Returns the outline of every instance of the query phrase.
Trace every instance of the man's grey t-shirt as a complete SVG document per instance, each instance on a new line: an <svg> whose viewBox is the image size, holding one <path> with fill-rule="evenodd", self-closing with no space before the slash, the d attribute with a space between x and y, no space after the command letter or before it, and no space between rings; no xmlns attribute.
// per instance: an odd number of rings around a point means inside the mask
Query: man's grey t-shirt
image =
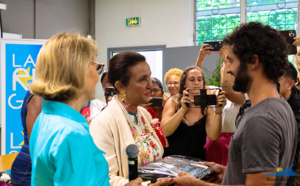
<svg viewBox="0 0 300 186"><path fill-rule="evenodd" d="M222 183L222 185L244 185L246 180L246 174L249 173L269 171L276 171L280 167L284 169L291 167L295 155L297 142L297 125L292 111L288 103L282 98L269 98L262 101L253 107L251 107L244 112L244 114L237 119L236 124L237 129L231 140L229 150L228 163ZM276 185L285 185L287 177L278 178L274 177L274 181L276 179Z"/></svg>

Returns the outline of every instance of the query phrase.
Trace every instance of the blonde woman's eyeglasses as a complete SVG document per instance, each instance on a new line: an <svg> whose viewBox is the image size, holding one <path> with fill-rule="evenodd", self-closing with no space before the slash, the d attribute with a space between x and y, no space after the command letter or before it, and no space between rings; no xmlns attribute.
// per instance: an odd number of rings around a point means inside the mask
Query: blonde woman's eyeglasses
<svg viewBox="0 0 300 186"><path fill-rule="evenodd" d="M99 75L101 74L104 68L105 64L97 62L91 61L90 63L97 66L96 68Z"/></svg>

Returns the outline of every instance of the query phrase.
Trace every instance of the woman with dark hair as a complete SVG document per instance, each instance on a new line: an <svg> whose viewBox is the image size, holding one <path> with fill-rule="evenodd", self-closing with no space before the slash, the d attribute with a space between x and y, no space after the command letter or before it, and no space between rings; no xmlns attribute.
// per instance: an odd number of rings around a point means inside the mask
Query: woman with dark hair
<svg viewBox="0 0 300 186"><path fill-rule="evenodd" d="M165 149L164 156L171 155L182 155L194 157L204 160L206 159L204 146L206 142L207 135L210 139L215 140L219 137L221 129L222 117L222 110L226 103L224 92L221 92L217 97L217 103L215 110L212 108L201 108L194 105L194 94L200 94L199 89L205 88L205 83L204 76L201 69L195 66L191 66L186 68L181 77L180 84L179 94L169 99L164 108L162 119L161 126L169 142L169 147Z"/></svg>
<svg viewBox="0 0 300 186"><path fill-rule="evenodd" d="M163 148L158 137L150 125L152 118L145 108L138 106L141 104L147 103L151 100L150 95L151 81L150 77L151 73L150 68L144 56L132 51L125 52L122 52L116 55L110 60L108 72L108 78L110 83L115 87L118 92L108 104L106 108L92 120L90 127L90 132L96 145L107 153L104 155L108 163L109 167L110 185L123 185L128 183L129 172L128 171L128 157L126 153L127 146L131 144L135 144L139 147L138 164L143 165L161 158L163 153Z"/></svg>
<svg viewBox="0 0 300 186"><path fill-rule="evenodd" d="M158 79L154 77L151 78L152 82L152 85L150 90L150 94L152 98L153 97L163 98L163 95L164 93L162 84L159 79ZM161 120L163 108L163 105L162 105L159 107L152 107L150 104L150 108L147 109L147 110L151 115L153 119L156 118L158 118L160 122Z"/></svg>

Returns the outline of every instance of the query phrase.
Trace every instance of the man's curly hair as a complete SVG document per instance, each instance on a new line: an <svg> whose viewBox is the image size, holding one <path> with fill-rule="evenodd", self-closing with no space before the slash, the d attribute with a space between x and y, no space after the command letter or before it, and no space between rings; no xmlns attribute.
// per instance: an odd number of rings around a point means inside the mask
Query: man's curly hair
<svg viewBox="0 0 300 186"><path fill-rule="evenodd" d="M267 25L257 22L249 22L236 27L232 33L225 36L223 40L223 45L232 45L234 54L238 57L241 63L251 63L252 55L257 55L259 58L259 62L263 64L264 73L267 78L277 83L278 78L283 75L285 67L288 63L287 54L286 48L287 49L286 43L277 30L274 29Z"/></svg>

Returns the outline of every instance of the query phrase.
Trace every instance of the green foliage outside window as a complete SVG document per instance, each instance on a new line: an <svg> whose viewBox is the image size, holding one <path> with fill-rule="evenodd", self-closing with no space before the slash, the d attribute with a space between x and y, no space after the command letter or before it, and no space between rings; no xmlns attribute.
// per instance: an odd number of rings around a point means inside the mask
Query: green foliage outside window
<svg viewBox="0 0 300 186"><path fill-rule="evenodd" d="M222 40L225 35L231 32L234 28L240 24L240 0L196 0L196 45L202 45L204 41L211 41ZM267 24L278 30L297 30L297 5L297 0L247 0L247 8L249 9L247 13L247 21L259 21L263 23L263 24Z"/></svg>
<svg viewBox="0 0 300 186"><path fill-rule="evenodd" d="M196 29L195 27L196 35L196 45L202 45L206 41L215 41L222 40L225 35L231 32L234 28L240 24L240 0L196 0ZM269 25L278 30L297 30L297 0L247 0L247 22L254 21L258 21ZM217 67L213 72L209 72L207 69L203 69L207 77L209 77L206 84L211 85L220 86L220 72L219 66L223 61L219 59L216 63ZM289 60L293 63L294 56L289 56Z"/></svg>

